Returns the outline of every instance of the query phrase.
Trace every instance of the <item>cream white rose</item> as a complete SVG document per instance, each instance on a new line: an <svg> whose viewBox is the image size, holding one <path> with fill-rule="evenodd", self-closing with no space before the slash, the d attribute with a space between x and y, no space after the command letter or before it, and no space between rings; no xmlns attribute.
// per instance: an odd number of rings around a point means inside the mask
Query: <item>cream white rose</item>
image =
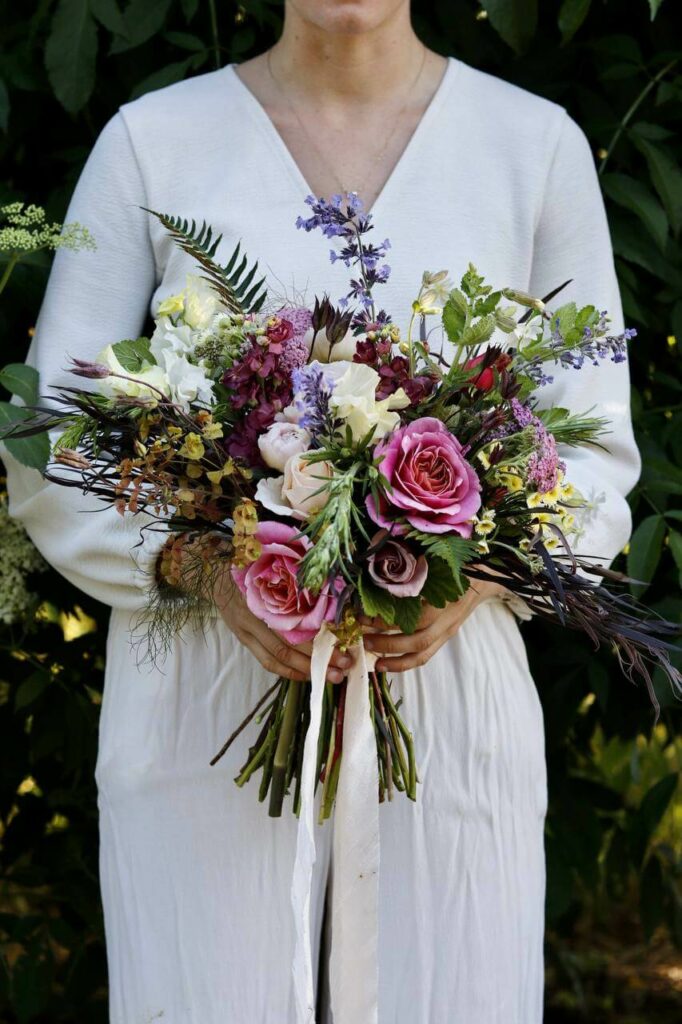
<svg viewBox="0 0 682 1024"><path fill-rule="evenodd" d="M187 274L186 287L184 294L184 320L192 329L205 329L209 327L214 316L224 309L216 292L207 282L197 275Z"/></svg>
<svg viewBox="0 0 682 1024"><path fill-rule="evenodd" d="M284 468L282 487L282 497L291 509L306 516L310 516L320 511L326 503L328 495L325 482L333 478L333 466L326 460L311 462L299 453L290 457Z"/></svg>
<svg viewBox="0 0 682 1024"><path fill-rule="evenodd" d="M310 445L311 438L309 432L293 422L274 422L269 429L258 438L258 444L263 460L270 468L283 471L288 460L293 456L307 451Z"/></svg>
<svg viewBox="0 0 682 1024"><path fill-rule="evenodd" d="M376 389L380 381L378 372L365 364L347 362L330 365L325 371L335 380L329 403L337 414L350 428L354 440L359 441L373 428L372 443L376 443L398 426L401 421L395 410L406 408L409 404L409 398L401 387L394 394L380 401L376 401Z"/></svg>

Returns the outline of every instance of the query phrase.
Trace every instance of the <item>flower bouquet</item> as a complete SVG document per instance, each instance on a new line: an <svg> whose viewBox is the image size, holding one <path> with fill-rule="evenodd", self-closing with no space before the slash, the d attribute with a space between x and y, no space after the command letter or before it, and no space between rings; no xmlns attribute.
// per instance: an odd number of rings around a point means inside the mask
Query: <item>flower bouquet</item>
<svg viewBox="0 0 682 1024"><path fill-rule="evenodd" d="M416 630L425 601L438 609L462 597L472 580L495 580L531 610L613 648L627 677L642 676L658 713L649 665L660 664L676 689L681 681L668 656L676 626L654 617L618 588L627 578L573 553L570 545L579 536L587 502L566 476L559 448L600 444L608 423L575 410L537 407L535 395L558 365L579 370L584 361L623 360L632 329L613 335L607 313L592 306L548 305L561 289L541 298L490 286L471 264L455 287L445 271L424 272L405 330L375 302L375 290L388 279L387 242L371 243L372 224L355 193L326 200L308 197L309 215L296 223L307 232L320 230L350 273L349 293L335 303L325 294L308 306L269 304L264 282L238 247L224 266L215 258L221 240L206 226L150 211L200 267L183 292L160 303L153 335L109 345L94 363L74 359L73 374L96 382L95 388L62 388L52 403L11 428L13 438L49 431L53 439L48 477L114 504L122 515L146 513L145 531L157 525L169 531L145 613L145 636L155 644L211 613L215 585L228 574L252 612L294 646L333 633L334 642L349 650L361 641L364 615L407 634ZM241 786L259 772L259 796L279 816L287 793L300 808L304 745L310 722L309 687L280 677L214 758L214 763L254 718L259 728L235 782ZM415 800L418 775L413 739L385 672L367 671L369 711L376 740L379 801L399 790ZM323 686L314 778L323 787L319 816L331 814L342 761L348 681Z"/></svg>

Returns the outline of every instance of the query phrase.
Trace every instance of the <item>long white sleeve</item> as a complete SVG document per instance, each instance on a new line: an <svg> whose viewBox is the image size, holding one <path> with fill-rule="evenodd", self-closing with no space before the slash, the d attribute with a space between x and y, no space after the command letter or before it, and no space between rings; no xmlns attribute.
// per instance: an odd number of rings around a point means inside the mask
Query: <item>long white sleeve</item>
<svg viewBox="0 0 682 1024"><path fill-rule="evenodd" d="M610 314L613 334L622 332L623 318L606 215L590 147L584 133L570 117L565 114L550 169L542 207L535 234L530 285L531 294L543 296L570 277L571 283L553 301L554 308L573 299L580 305L593 303ZM579 554L596 556L607 566L623 548L631 533L631 513L625 497L639 478L640 457L634 440L630 412L630 384L628 362L617 364L607 359L595 367L587 360L580 370L553 367L554 382L538 390L540 406L559 405L575 412L605 417L610 423L610 433L601 439L608 452L592 446L576 449L563 447L561 453L567 464L567 478L590 500L597 504L584 518L585 532L573 546Z"/></svg>
<svg viewBox="0 0 682 1024"><path fill-rule="evenodd" d="M79 383L66 369L69 356L92 360L107 343L140 335L156 280L155 260L148 233L148 215L139 208L148 205L143 182L123 116L119 112L103 129L92 151L75 190L66 219L87 225L97 244L96 252L57 251L27 360L39 370L41 395L49 395L52 386ZM36 470L26 469L4 452L11 514L21 520L40 552L61 573L83 591L114 607L132 610L142 606L149 581L146 571L163 540L161 533L144 530L142 546L140 530L146 520L141 516L123 516L94 498L86 498L77 490L44 481Z"/></svg>

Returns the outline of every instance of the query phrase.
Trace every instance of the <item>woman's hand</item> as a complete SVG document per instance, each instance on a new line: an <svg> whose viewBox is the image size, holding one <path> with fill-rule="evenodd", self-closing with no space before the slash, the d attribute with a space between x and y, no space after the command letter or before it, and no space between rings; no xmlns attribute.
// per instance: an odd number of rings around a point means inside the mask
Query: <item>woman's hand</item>
<svg viewBox="0 0 682 1024"><path fill-rule="evenodd" d="M310 643L293 646L272 630L249 610L243 596L226 573L215 587L215 602L223 620L240 642L246 646L265 669L273 674L300 681L310 680L311 670L310 656L313 647ZM327 676L328 681L338 683L342 681L352 661L349 656L335 649Z"/></svg>
<svg viewBox="0 0 682 1024"><path fill-rule="evenodd" d="M365 648L380 655L375 667L379 671L401 672L425 665L435 654L458 630L471 613L482 601L504 592L505 588L499 584L491 582L473 581L463 597L441 609L425 604L417 629L412 635L382 632L391 628L381 619L360 618L361 623L380 631L367 633L364 638Z"/></svg>

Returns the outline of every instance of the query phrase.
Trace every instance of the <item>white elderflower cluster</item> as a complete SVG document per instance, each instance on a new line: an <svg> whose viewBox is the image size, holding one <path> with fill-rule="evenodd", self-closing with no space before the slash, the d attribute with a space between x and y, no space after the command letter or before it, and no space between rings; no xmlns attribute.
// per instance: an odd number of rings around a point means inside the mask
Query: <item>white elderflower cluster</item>
<svg viewBox="0 0 682 1024"><path fill-rule="evenodd" d="M32 204L26 205L20 202L0 206L0 251L20 256L27 253L45 249L65 248L73 251L96 248L95 240L86 227L74 222L65 225L55 222L48 222L44 208Z"/></svg>
<svg viewBox="0 0 682 1024"><path fill-rule="evenodd" d="M27 577L30 573L46 571L47 564L33 544L24 529L18 521L10 517L5 496L0 494L0 622L8 625L17 622L26 612L32 603L34 596L27 588Z"/></svg>

